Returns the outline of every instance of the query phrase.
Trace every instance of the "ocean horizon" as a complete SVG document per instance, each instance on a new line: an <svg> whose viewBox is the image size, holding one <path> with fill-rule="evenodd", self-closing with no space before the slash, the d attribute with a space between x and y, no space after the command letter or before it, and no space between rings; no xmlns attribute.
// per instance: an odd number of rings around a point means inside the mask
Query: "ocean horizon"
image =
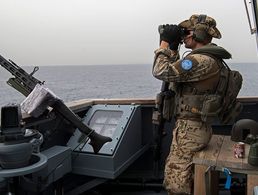
<svg viewBox="0 0 258 195"><path fill-rule="evenodd" d="M161 81L152 76L152 64L142 64L140 65L86 65L44 66L40 66L38 71L33 76L39 80L44 81L46 86L65 102L69 102L81 99L118 98L155 98L161 87ZM228 65L232 69L240 71L243 76L243 85L241 90L239 96L258 96L258 81L256 81L258 73L258 63L233 63ZM21 103L25 98L25 97L5 82L12 76L8 71L1 67L0 76L0 105L1 107L10 103ZM30 74L33 70L33 66L22 66L22 68Z"/></svg>

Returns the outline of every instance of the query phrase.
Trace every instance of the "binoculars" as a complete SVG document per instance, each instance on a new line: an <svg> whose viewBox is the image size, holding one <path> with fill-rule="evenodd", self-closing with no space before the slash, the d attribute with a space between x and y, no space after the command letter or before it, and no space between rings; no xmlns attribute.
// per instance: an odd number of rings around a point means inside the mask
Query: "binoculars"
<svg viewBox="0 0 258 195"><path fill-rule="evenodd" d="M174 26L174 28L178 28L179 29L172 31L174 32L169 32L167 33L172 33L170 34L177 32L177 34L174 34L174 36L183 38L184 37L190 34L190 31L185 28L179 26L174 24L169 24L165 25L159 25L158 30L160 34L164 34L163 33L165 29L165 27L169 25Z"/></svg>

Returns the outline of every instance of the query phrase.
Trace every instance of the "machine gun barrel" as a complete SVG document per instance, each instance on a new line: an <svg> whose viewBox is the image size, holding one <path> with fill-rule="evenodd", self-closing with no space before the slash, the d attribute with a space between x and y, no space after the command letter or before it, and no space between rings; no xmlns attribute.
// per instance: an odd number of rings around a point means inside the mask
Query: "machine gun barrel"
<svg viewBox="0 0 258 195"><path fill-rule="evenodd" d="M41 84L40 85L44 84L44 82L42 82L34 77L33 78L33 74L40 68L36 67L35 67L32 73L28 74L27 72L10 60L9 61L0 55L0 65L10 72L14 77L15 78L10 78L7 82L7 83L25 96L27 97L33 90L37 84ZM90 139L90 143L88 144L91 144L95 153L97 153L106 142L108 142L112 141L112 139L108 137L99 134L82 122L76 114L65 105L62 101L58 99L54 105L52 106L55 112L59 113L61 116L67 120L76 127L83 133L87 135Z"/></svg>

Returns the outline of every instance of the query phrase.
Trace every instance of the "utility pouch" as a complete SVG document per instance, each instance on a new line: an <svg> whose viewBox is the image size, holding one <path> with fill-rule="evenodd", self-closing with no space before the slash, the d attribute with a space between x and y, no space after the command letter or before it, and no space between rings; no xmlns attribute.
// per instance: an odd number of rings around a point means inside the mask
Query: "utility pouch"
<svg viewBox="0 0 258 195"><path fill-rule="evenodd" d="M201 113L201 119L202 121L207 123L211 123L216 119L218 118L218 115L221 109L222 109L221 107L222 97L218 95L206 95L204 99L202 108Z"/></svg>
<svg viewBox="0 0 258 195"><path fill-rule="evenodd" d="M170 121L174 115L175 103L175 92L170 90L168 91L167 91L163 93L164 97L163 104L163 118L167 120L168 121Z"/></svg>
<svg viewBox="0 0 258 195"><path fill-rule="evenodd" d="M162 102L163 98L163 93L161 92L156 95L155 104L155 109L152 114L152 123L158 125L160 124L161 119L162 115L161 117Z"/></svg>

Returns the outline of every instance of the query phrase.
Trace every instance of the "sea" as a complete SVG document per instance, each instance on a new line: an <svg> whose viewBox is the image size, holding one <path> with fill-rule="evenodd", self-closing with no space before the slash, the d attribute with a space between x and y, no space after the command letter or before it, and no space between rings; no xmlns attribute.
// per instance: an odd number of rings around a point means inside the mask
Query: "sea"
<svg viewBox="0 0 258 195"><path fill-rule="evenodd" d="M79 66L75 65L65 66L40 66L38 71L33 76L42 81L45 81L45 86L57 95L61 99L65 102L69 102L81 99L99 99L122 98L155 98L161 87L161 81L152 76L152 64L145 64L137 65L91 65ZM258 63L234 63L229 65L230 68L241 72L243 76L243 86L240 92L239 96L258 96ZM0 108L8 104L13 103L20 104L25 98L25 97L5 82L10 78L13 77L9 72L2 67L0 67ZM34 66L22 66L21 68L30 73L33 71Z"/></svg>

